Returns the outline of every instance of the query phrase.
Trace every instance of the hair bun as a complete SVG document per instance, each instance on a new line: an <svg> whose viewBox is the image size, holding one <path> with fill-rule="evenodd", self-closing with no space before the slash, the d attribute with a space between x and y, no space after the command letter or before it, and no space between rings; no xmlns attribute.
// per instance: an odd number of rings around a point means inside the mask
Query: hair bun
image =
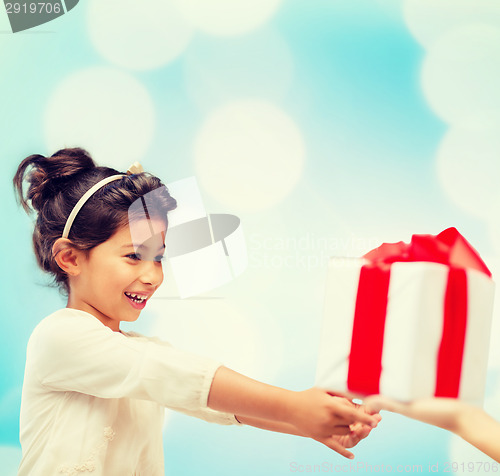
<svg viewBox="0 0 500 476"><path fill-rule="evenodd" d="M13 181L20 203L28 213L32 207L35 211L40 211L46 201L57 194L64 189L69 180L73 179L77 176L96 167L95 163L88 153L88 152L80 148L69 148L59 150L50 157L46 157L38 154L32 155L24 159L19 166ZM25 197L22 186L24 179L30 184ZM31 208L28 202L29 199L31 202Z"/></svg>

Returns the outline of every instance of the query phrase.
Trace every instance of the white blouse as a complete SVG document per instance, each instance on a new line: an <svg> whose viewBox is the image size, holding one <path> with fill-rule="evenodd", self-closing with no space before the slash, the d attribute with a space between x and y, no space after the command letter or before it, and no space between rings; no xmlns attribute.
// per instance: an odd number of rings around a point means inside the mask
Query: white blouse
<svg viewBox="0 0 500 476"><path fill-rule="evenodd" d="M164 476L162 433L165 407L220 424L239 424L233 415L212 410L207 407L207 399L215 372L221 363L175 349L171 345L156 338L148 338L135 333L115 333L88 312L65 308L48 316L39 323L29 339L22 397L20 425L20 438L23 455L17 476L84 476Z"/></svg>

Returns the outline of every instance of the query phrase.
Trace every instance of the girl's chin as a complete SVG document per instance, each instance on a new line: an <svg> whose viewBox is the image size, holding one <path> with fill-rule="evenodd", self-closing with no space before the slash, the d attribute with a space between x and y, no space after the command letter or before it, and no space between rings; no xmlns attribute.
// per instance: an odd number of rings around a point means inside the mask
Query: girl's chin
<svg viewBox="0 0 500 476"><path fill-rule="evenodd" d="M137 320L140 316L141 312L140 310L136 310L128 309L128 312L121 313L120 317L120 321L131 322L133 322Z"/></svg>

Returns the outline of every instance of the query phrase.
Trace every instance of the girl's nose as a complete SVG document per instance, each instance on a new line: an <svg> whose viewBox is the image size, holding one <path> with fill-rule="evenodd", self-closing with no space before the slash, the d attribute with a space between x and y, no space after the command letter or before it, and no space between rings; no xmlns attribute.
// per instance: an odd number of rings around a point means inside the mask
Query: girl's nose
<svg viewBox="0 0 500 476"><path fill-rule="evenodd" d="M142 267L141 280L144 284L148 284L157 287L162 283L163 279L163 271L161 263L154 261L142 261Z"/></svg>

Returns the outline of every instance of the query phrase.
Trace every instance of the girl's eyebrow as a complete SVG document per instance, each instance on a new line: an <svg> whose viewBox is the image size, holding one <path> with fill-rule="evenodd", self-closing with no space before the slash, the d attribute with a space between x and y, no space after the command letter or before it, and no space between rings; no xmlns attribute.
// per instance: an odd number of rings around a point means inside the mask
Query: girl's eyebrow
<svg viewBox="0 0 500 476"><path fill-rule="evenodd" d="M132 244L127 244L122 246L121 249L130 248L135 248L133 249L137 248L131 243ZM164 244L162 244L158 249L162 250L166 248L166 245ZM144 248L144 246L145 245L141 244L136 247L138 248Z"/></svg>

